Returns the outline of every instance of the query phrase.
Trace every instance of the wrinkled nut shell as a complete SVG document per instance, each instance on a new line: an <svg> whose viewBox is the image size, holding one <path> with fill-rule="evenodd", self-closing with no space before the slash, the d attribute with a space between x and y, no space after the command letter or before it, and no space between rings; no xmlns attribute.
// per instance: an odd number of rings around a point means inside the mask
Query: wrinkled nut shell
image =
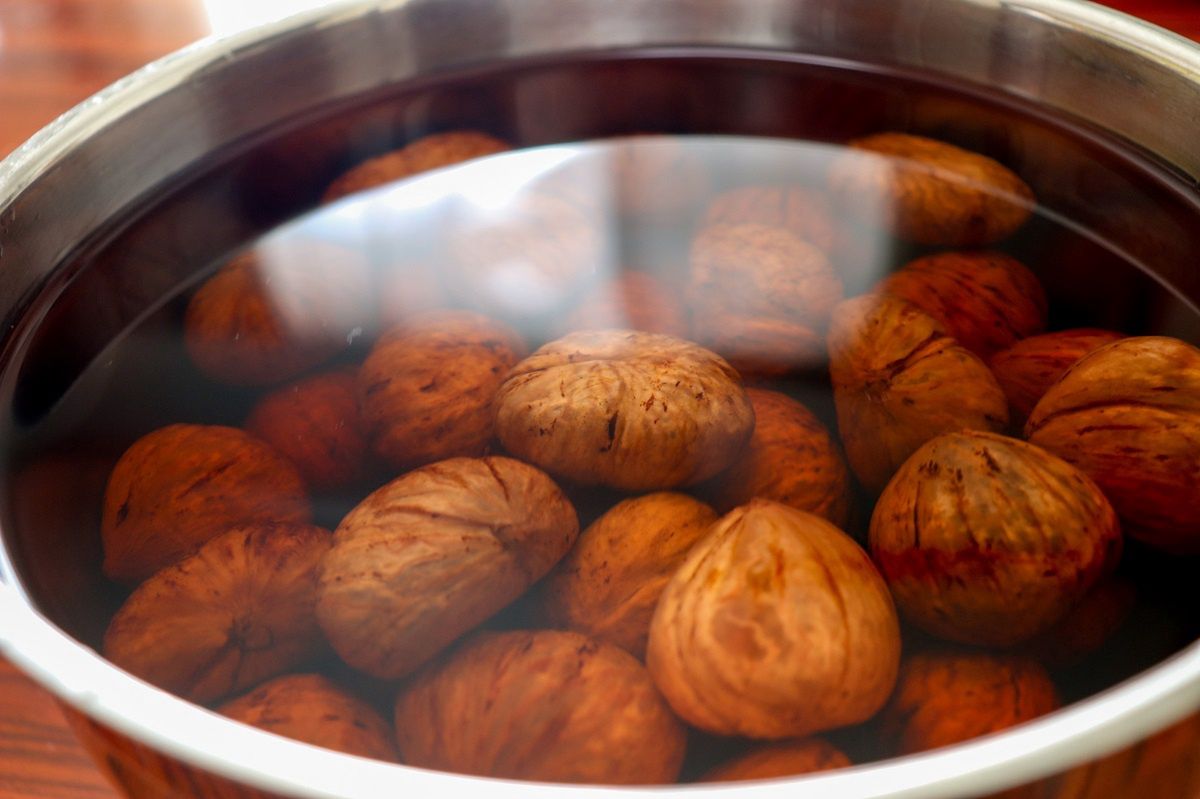
<svg viewBox="0 0 1200 799"><path fill-rule="evenodd" d="M801 186L746 186L721 193L710 202L703 220L704 228L721 224L736 224L753 223L786 229L802 240L818 248L828 255L832 252L836 231L832 211L824 194Z"/></svg>
<svg viewBox="0 0 1200 799"><path fill-rule="evenodd" d="M612 329L627 329L683 337L687 335L686 313L678 293L670 291L661 281L648 273L630 270L623 272L604 284L592 290L576 308L567 316L564 331Z"/></svg>
<svg viewBox="0 0 1200 799"><path fill-rule="evenodd" d="M501 387L496 398L496 434L505 448L515 455L576 483L605 485L626 490L650 490L697 483L727 467L749 439L754 425L753 412L736 372L720 357L691 343L668 336L627 331L583 331L545 345L515 367Z"/></svg>
<svg viewBox="0 0 1200 799"><path fill-rule="evenodd" d="M302 479L292 464L264 443L236 428L182 424L157 429L139 439L121 456L110 475L105 493L101 525L105 556L103 570L113 580L132 585L184 557L232 524L255 521L305 523L311 520L311 511Z"/></svg>
<svg viewBox="0 0 1200 799"><path fill-rule="evenodd" d="M926 653L908 657L902 666L895 692L882 717L885 734L894 741L898 754L911 754L950 745L1009 728L1053 711L1059 707L1056 690L1044 669L1035 661L1026 658L978 653Z"/></svg>
<svg viewBox="0 0 1200 799"><path fill-rule="evenodd" d="M655 689L642 665L621 649L566 631L482 633L467 640L443 662L435 663L417 675L402 692L396 706L396 728L403 761L411 765L487 776L557 782L609 784L653 784L674 782L681 766L685 748L685 732Z"/></svg>
<svg viewBox="0 0 1200 799"><path fill-rule="evenodd" d="M880 491L896 470L924 442L942 433L963 429L1002 431L1007 424L1007 400L985 364L950 337L934 319L907 302L887 295L870 295L846 301L835 310L827 340L838 425L850 467L865 487Z"/></svg>
<svg viewBox="0 0 1200 799"><path fill-rule="evenodd" d="M264 397L253 408L245 424L247 431L264 441L292 462L310 488L317 489L337 488L353 482L364 473L368 450L360 415L355 375L351 370L318 375L278 389Z"/></svg>
<svg viewBox="0 0 1200 799"><path fill-rule="evenodd" d="M1046 328L1047 302L1044 290L1036 276L1016 259L999 252L946 252L913 260L881 282L878 290L908 301L937 320L952 338L985 361L997 352Z"/></svg>
<svg viewBox="0 0 1200 799"><path fill-rule="evenodd" d="M518 334L506 325L469 311L441 311L420 315L381 336L358 372L358 387L363 419L375 452L401 470L456 456L479 456L485 452L493 432L492 399L508 372L526 352Z"/></svg>
<svg viewBox="0 0 1200 799"><path fill-rule="evenodd" d="M574 509L549 477L529 465L504 457L475 458L456 458L429 465L406 474L371 494L342 520L334 535L334 545L322 564L317 614L321 625L334 649L349 665L379 678L404 677L435 653L515 599L542 576L570 549L579 532Z"/></svg>
<svg viewBox="0 0 1200 799"><path fill-rule="evenodd" d="M393 762L397 760L392 731L388 722L370 705L343 690L325 677L315 674L294 674L276 678L261 685L249 693L220 706L218 712L237 721L280 735L317 746L358 756Z"/></svg>
<svg viewBox="0 0 1200 799"><path fill-rule="evenodd" d="M809 738L795 741L760 746L711 770L700 778L700 782L719 782L768 779L833 770L851 766L852 762L845 754L831 744L816 738Z"/></svg>
<svg viewBox="0 0 1200 799"><path fill-rule="evenodd" d="M717 515L708 505L681 493L659 492L623 501L601 516L581 534L578 543L546 580L541 598L545 614L552 622L618 646L643 658L651 617L662 590L690 549L717 519Z"/></svg>
<svg viewBox="0 0 1200 799"><path fill-rule="evenodd" d="M1028 219L1035 202L1032 191L1015 173L992 159L936 140L902 133L882 133L849 141L851 151L837 158L830 167L829 185L846 203L877 217L901 237L919 244L953 247L970 247L991 244L1008 237Z"/></svg>
<svg viewBox="0 0 1200 799"><path fill-rule="evenodd" d="M655 682L678 716L710 733L772 739L796 737L865 721L884 704L894 684L900 657L899 623L887 588L868 557L847 535L821 518L772 501L756 500L724 516L692 550L663 593L651 623L646 663Z"/></svg>
<svg viewBox="0 0 1200 799"><path fill-rule="evenodd" d="M129 596L112 620L104 636L103 653L114 664L166 690L198 702L210 702L293 668L324 650L314 611L318 565L330 546L330 532L307 525L258 524L235 526L205 544L193 555L151 576Z"/></svg>
<svg viewBox="0 0 1200 799"><path fill-rule="evenodd" d="M329 203L348 195L373 188L426 171L509 150L510 145L489 135L474 131L452 131L425 136L406 146L368 160L347 171L332 182L323 196L323 202Z"/></svg>
<svg viewBox="0 0 1200 799"><path fill-rule="evenodd" d="M1019 440L974 430L940 436L923 445L898 471L879 498L870 524L870 550L902 613L916 625L940 637L966 643L1001 646L1014 644L1045 630L1061 619L1119 559L1122 541L1116 514L1094 483L1075 467L1039 448Z"/></svg>
<svg viewBox="0 0 1200 799"><path fill-rule="evenodd" d="M713 503L723 513L756 498L770 499L823 517L843 528L849 514L849 474L840 450L823 424L802 404L784 394L764 389L748 388L747 393L755 412L756 424L750 442L736 462L708 485Z"/></svg>
<svg viewBox="0 0 1200 799"><path fill-rule="evenodd" d="M1049 389L1032 412L1026 426L1026 438L1077 466L1097 483L1116 509L1130 535L1169 553L1200 554L1200 373L1200 349L1168 336L1127 338L1101 347L1077 362Z"/></svg>
<svg viewBox="0 0 1200 799"><path fill-rule="evenodd" d="M996 354L989 360L989 366L1008 399L1013 421L1023 424L1037 403L1045 393L1071 366L1085 355L1104 345L1123 338L1123 334L1099 329L1075 329L1048 333L1027 338Z"/></svg>
<svg viewBox="0 0 1200 799"><path fill-rule="evenodd" d="M354 329L367 326L374 316L368 261L359 252L325 241L293 236L266 240L259 248L237 255L200 286L189 301L184 318L184 341L188 354L198 369L211 379L231 385L264 386L290 379L320 364L345 348Z"/></svg>

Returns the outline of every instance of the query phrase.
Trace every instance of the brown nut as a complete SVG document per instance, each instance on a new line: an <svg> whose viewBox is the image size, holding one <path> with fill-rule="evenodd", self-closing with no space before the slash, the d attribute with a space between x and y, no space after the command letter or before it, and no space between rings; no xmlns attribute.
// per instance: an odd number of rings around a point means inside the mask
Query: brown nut
<svg viewBox="0 0 1200 799"><path fill-rule="evenodd" d="M313 526L256 523L231 527L202 546L196 553L154 574L131 594L111 621L104 637L103 654L118 666L162 688L198 702L210 702L287 671L324 650L314 611L318 565L330 546L330 532Z"/></svg>
<svg viewBox="0 0 1200 799"><path fill-rule="evenodd" d="M247 431L264 441L293 463L309 487L318 490L340 487L353 482L363 474L367 458L367 445L359 409L356 375L353 371L345 370L317 375L280 388L263 397L253 408L245 424Z"/></svg>
<svg viewBox="0 0 1200 799"><path fill-rule="evenodd" d="M1035 203L1032 191L1015 173L992 159L937 140L903 133L881 133L849 141L850 151L835 160L829 171L829 185L838 196L862 212L873 214L898 236L919 244L953 247L971 247L992 244L1009 236L1027 220Z"/></svg>
<svg viewBox="0 0 1200 799"><path fill-rule="evenodd" d="M591 290L583 300L566 318L564 332L594 329L627 329L683 337L687 335L686 315L681 299L657 278L645 272L631 270L622 272L609 281Z"/></svg>
<svg viewBox="0 0 1200 799"><path fill-rule="evenodd" d="M707 209L702 223L705 228L722 224L736 224L752 223L783 228L828 255L833 249L836 233L832 211L824 194L802 186L763 186L742 187L726 191L713 198Z"/></svg>
<svg viewBox="0 0 1200 799"><path fill-rule="evenodd" d="M485 452L493 434L493 398L509 370L524 354L524 345L517 333L501 323L470 311L435 311L412 318L407 324L388 331L378 340L359 371L358 382L363 421L375 452L397 468L406 469L454 456L479 456Z"/></svg>
<svg viewBox="0 0 1200 799"><path fill-rule="evenodd" d="M868 556L845 534L824 519L775 502L756 500L724 516L695 547L663 592L651 624L646 662L653 679L678 715L691 724L712 733L771 739L797 737L864 721L884 705L894 684L900 657L899 625L890 594Z"/></svg>
<svg viewBox="0 0 1200 799"><path fill-rule="evenodd" d="M830 368L839 428L850 467L864 486L878 492L906 459L924 442L940 434L960 429L1003 430L1007 424L1007 400L984 363L944 333L938 322L905 301L884 295L870 295L843 302L835 311L828 338Z"/></svg>
<svg viewBox="0 0 1200 799"><path fill-rule="evenodd" d="M802 404L784 394L764 389L748 388L746 392L754 409L756 424L750 442L736 462L706 485L706 492L719 511L726 512L755 498L770 499L822 516L838 527L845 527L849 513L849 478L847 468L839 448L823 424Z"/></svg>
<svg viewBox="0 0 1200 799"><path fill-rule="evenodd" d="M798 740L760 746L713 769L700 778L700 782L718 782L768 779L834 770L851 766L852 762L844 753L826 741L816 738L806 738Z"/></svg>
<svg viewBox="0 0 1200 799"><path fill-rule="evenodd" d="M921 628L949 640L982 645L1007 646L1029 638L1058 622L1119 559L1122 541L1116 514L1094 483L1072 465L1026 442L991 433L964 431L940 436L926 443L901 467L881 495L873 513L869 535L871 552L903 615Z"/></svg>
<svg viewBox="0 0 1200 799"><path fill-rule="evenodd" d="M165 566L180 560L232 524L261 521L268 522L308 523L312 514L303 481L293 465L268 445L236 428L182 424L175 424L150 432L129 447L114 466L105 491L101 528L104 550L104 572L110 579L134 585Z"/></svg>
<svg viewBox="0 0 1200 799"><path fill-rule="evenodd" d="M558 782L612 784L653 784L674 782L680 769L685 749L685 731L660 697L643 666L624 650L568 631L513 631L476 634L465 641L443 661L432 663L405 686L397 701L395 722L402 760L409 765L496 777Z"/></svg>
<svg viewBox="0 0 1200 799"><path fill-rule="evenodd" d="M1013 422L1023 424L1045 392L1079 359L1101 346L1123 338L1123 334L1105 330L1081 328L1048 333L1027 338L992 356L988 364L1007 397Z"/></svg>
<svg viewBox="0 0 1200 799"><path fill-rule="evenodd" d="M544 575L568 551L579 533L575 510L554 483L537 469L506 457L452 458L414 470L372 493L343 519L335 532L334 545L322 564L317 613L322 629L339 655L350 665L373 676L392 679L403 676L513 600Z"/></svg>
<svg viewBox="0 0 1200 799"><path fill-rule="evenodd" d="M398 760L389 723L370 705L340 688L325 677L315 674L290 674L273 679L259 686L249 693L223 704L217 711L223 715L246 724L286 737L329 749L363 757L394 762Z"/></svg>
<svg viewBox="0 0 1200 799"><path fill-rule="evenodd" d="M1200 349L1177 339L1165 337L1134 337L1107 344L1079 360L1046 393L1031 414L1025 429L1027 439L1074 464L1094 480L1112 503L1130 535L1150 545L1173 553L1200 554L1200 503L1196 500L1200 477Z"/></svg>
<svg viewBox="0 0 1200 799"><path fill-rule="evenodd" d="M937 320L949 335L964 347L986 361L997 352L1011 346L1019 340L1042 331L1046 326L1047 304L1044 290L1036 276L1016 259L998 252L946 252L916 259L883 280L877 290L905 299Z"/></svg>
<svg viewBox="0 0 1200 799"><path fill-rule="evenodd" d="M750 374L760 367L772 367L770 374L801 368L819 359L819 339L834 305L843 298L843 284L823 252L784 228L744 222L740 224L719 224L703 228L696 236L691 247L688 297L692 311L693 336Z"/></svg>
<svg viewBox="0 0 1200 799"><path fill-rule="evenodd" d="M664 335L614 330L577 332L545 345L514 368L496 395L496 433L506 450L551 472L580 484L599 484L627 490L651 490L701 482L729 465L749 439L754 425L753 412L736 372L719 356L688 342Z"/></svg>
<svg viewBox="0 0 1200 799"><path fill-rule="evenodd" d="M474 131L451 131L425 136L401 148L368 160L347 171L332 182L324 193L323 202L329 203L348 195L373 188L427 171L510 150L510 145L489 135Z"/></svg>
<svg viewBox="0 0 1200 799"><path fill-rule="evenodd" d="M296 235L269 238L257 247L233 258L196 290L188 304L184 321L184 344L194 364L207 376L222 383L253 386L268 385L292 378L326 360L345 348L357 330L369 326L374 316L368 260L363 254L325 240Z"/></svg>
<svg viewBox="0 0 1200 799"><path fill-rule="evenodd" d="M1052 669L1065 668L1079 664L1102 647L1130 616L1137 598L1137 588L1131 580L1118 576L1112 576L1101 581L1058 622L1047 630L1025 642L1021 647L1022 651Z"/></svg>
<svg viewBox="0 0 1200 799"><path fill-rule="evenodd" d="M895 742L897 754L911 754L958 743L1015 726L1058 709L1059 703L1054 686L1044 669L1035 661L1026 658L978 653L947 653L921 653L905 659L892 699L882 716L885 734Z"/></svg>
<svg viewBox="0 0 1200 799"><path fill-rule="evenodd" d="M620 647L640 658L644 656L650 621L661 592L690 549L717 519L717 514L707 505L682 493L660 492L622 501L590 525L581 535L577 544L546 580L540 597L546 617L556 625L566 627Z"/></svg>
<svg viewBox="0 0 1200 799"><path fill-rule="evenodd" d="M614 183L616 204L622 214L643 220L659 220L689 212L708 191L710 182L703 160L693 156L680 137L661 134L646 134L610 140L610 166Z"/></svg>

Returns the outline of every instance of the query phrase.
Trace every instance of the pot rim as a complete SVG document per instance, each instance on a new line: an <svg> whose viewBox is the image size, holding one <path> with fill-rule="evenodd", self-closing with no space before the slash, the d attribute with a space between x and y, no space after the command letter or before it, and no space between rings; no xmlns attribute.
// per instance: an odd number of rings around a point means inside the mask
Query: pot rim
<svg viewBox="0 0 1200 799"><path fill-rule="evenodd" d="M802 784L806 796L817 799L890 797L894 799L940 799L999 790L1047 776L1124 747L1186 716L1200 705L1200 641L1122 683L1047 716L1003 732L939 750L817 775L753 783L627 788L549 784L467 776L379 762L322 749L251 728L169 694L116 668L88 647L72 639L32 608L5 549L0 549L0 595L0 652L66 703L109 728L179 760L258 789L309 799L395 797L401 791L423 795L479 791L497 799L533 797L681 797L694 795L788 797ZM100 91L42 129L0 163L0 220L23 191L79 145L122 116L246 49L317 26L329 26L407 4L405 0L343 0L333 5L238 33L205 39L150 64ZM1122 47L1200 85L1200 46L1146 22L1084 0L958 0L972 5L996 7L1044 18Z"/></svg>

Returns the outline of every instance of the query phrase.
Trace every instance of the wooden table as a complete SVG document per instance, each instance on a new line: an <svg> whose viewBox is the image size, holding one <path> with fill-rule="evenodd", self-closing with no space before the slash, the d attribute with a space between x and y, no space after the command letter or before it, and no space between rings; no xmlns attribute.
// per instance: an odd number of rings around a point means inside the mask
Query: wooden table
<svg viewBox="0 0 1200 799"><path fill-rule="evenodd" d="M0 155L6 154L51 119L102 87L151 60L210 32L203 0L0 0ZM50 697L0 658L0 799L115 799L115 795L79 748ZM1111 0L1108 4L1200 40L1200 3L1196 0Z"/></svg>

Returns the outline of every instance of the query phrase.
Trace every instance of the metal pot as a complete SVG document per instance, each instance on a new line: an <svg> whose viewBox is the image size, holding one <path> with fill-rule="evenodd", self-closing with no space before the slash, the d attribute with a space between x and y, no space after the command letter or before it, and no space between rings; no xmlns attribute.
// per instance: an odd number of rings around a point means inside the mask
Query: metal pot
<svg viewBox="0 0 1200 799"><path fill-rule="evenodd" d="M62 270L67 253L214 153L323 105L463 68L538 56L569 56L622 48L724 47L789 52L911 70L1035 102L1048 113L1069 117L1124 140L1190 183L1200 182L1200 151L1195 146L1196 121L1200 119L1200 47L1128 17L1076 0L628 0L381 0L346 3L237 36L207 40L153 64L90 99L46 128L0 165L0 310L6 322L0 365L0 404L6 436L21 415L16 391L39 328L71 282L87 277ZM492 797L625 795L684 796L699 790L691 787L612 790L478 779L362 760L262 734L165 694L119 671L59 628L58 610L46 589L61 542L40 541L5 507L0 596L0 649L61 699L83 738L113 778L135 796L385 797L475 792ZM800 789L808 797L960 797L984 794L1053 775L1146 738L1200 708L1200 647L1198 643L1123 684L1010 732L931 753L802 779L703 790L707 795L790 796ZM152 281L124 310L89 334L114 337L167 290ZM1157 276L1193 306L1200 298L1200 271L1180 268ZM125 285L141 285L138 273L129 273Z"/></svg>

